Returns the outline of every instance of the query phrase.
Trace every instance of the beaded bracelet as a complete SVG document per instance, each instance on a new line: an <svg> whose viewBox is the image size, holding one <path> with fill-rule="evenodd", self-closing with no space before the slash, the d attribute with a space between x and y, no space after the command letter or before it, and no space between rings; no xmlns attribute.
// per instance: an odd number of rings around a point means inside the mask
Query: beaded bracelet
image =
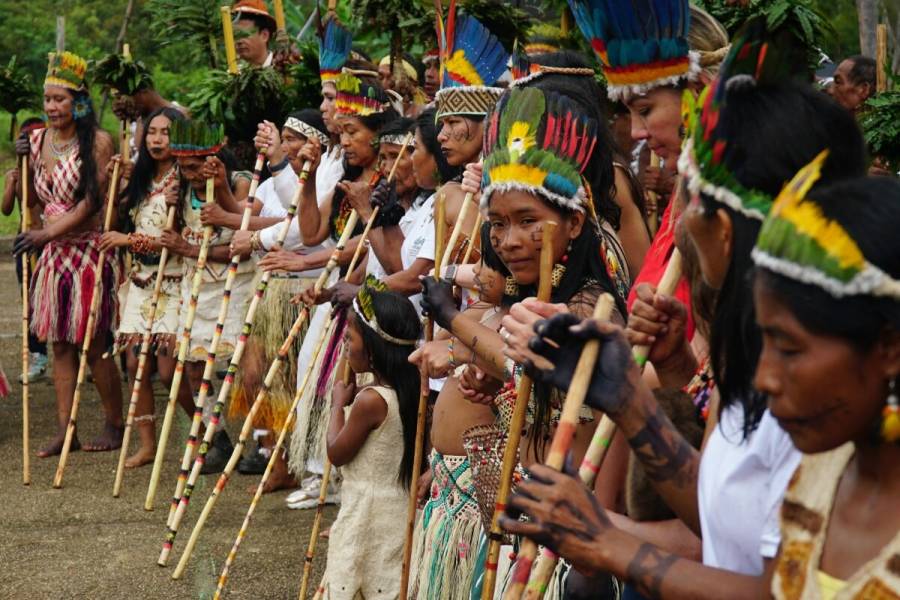
<svg viewBox="0 0 900 600"><path fill-rule="evenodd" d="M132 233L127 236L130 251L134 254L155 255L160 253L153 246L154 238L151 236L138 233Z"/></svg>
<svg viewBox="0 0 900 600"><path fill-rule="evenodd" d="M448 364L451 371L456 369L459 365L455 358L454 353L454 348L455 338L451 336L449 339L448 345L449 357Z"/></svg>
<svg viewBox="0 0 900 600"><path fill-rule="evenodd" d="M260 238L260 232L257 230L252 233L250 239L250 246L252 251L258 251L262 250L262 246Z"/></svg>

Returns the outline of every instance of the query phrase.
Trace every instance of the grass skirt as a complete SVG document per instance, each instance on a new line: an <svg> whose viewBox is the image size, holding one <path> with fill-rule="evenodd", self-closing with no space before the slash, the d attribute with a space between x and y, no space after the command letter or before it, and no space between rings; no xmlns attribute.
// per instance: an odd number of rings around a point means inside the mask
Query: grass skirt
<svg viewBox="0 0 900 600"><path fill-rule="evenodd" d="M287 337L294 322L301 311L301 307L290 303L291 298L302 289L302 280L295 278L273 278L269 280L268 288L256 313L248 342L257 352L256 357L247 352L243 357L242 366L249 361L257 362L254 366L259 378L257 382L246 382L242 374L243 368L238 370L228 414L229 419L242 419L246 417L257 394L267 371L276 358L280 347ZM286 421L295 392L295 383L297 376L297 360L302 341L302 331L288 352L266 398L256 413L252 426L256 429L279 431Z"/></svg>
<svg viewBox="0 0 900 600"><path fill-rule="evenodd" d="M49 342L66 342L81 346L85 336L99 258L99 232L91 232L78 236L51 241L41 250L31 282L31 330L40 339ZM116 327L118 310L118 297L116 292L120 275L119 259L115 253L108 253L105 259L99 291L100 302L92 333L93 339L100 339Z"/></svg>

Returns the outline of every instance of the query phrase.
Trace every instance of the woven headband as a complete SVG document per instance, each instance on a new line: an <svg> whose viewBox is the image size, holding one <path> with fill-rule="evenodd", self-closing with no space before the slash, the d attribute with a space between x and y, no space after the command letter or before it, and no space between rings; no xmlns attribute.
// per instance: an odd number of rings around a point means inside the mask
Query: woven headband
<svg viewBox="0 0 900 600"><path fill-rule="evenodd" d="M329 140L328 136L316 128L294 117L287 117L284 127L295 131L308 138L316 138L323 144L328 144Z"/></svg>
<svg viewBox="0 0 900 600"><path fill-rule="evenodd" d="M382 339L388 342L403 346L414 346L418 343L417 339L413 340L397 338L385 332L379 325L377 321L377 317L373 316L371 320L366 317L359 303L358 298L354 298L352 306L354 311L359 318Z"/></svg>

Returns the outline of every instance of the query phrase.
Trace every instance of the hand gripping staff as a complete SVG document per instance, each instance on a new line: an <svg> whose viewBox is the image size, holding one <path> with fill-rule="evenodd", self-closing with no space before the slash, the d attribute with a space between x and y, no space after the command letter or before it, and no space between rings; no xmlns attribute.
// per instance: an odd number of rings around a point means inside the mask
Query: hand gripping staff
<svg viewBox="0 0 900 600"><path fill-rule="evenodd" d="M482 593L482 600L492 600L494 592L502 535L498 520L505 510L512 482L513 473L516 465L519 445L527 407L531 396L532 384L531 378L523 373L519 381L516 400L509 428L501 470L500 485L497 492L489 537L488 555L486 559ZM553 262L552 242L557 224L552 221L544 224L541 252L540 276L538 299L545 302L549 301L551 293L551 274Z"/></svg>
<svg viewBox="0 0 900 600"><path fill-rule="evenodd" d="M413 462L404 543L400 591L400 600L407 600L411 564L412 540L415 523L417 496L416 492L423 459L428 397L430 392L429 380L423 369L420 373L421 380L420 395L417 412L417 420ZM446 250L453 247L444 245L445 211L445 198L441 194L437 199L435 206L434 224L435 228L435 257L434 278L438 280ZM434 330L433 319L427 318L425 324L425 343L432 341ZM457 236L463 219L459 218L450 237ZM461 212L465 210L470 196L467 194Z"/></svg>
<svg viewBox="0 0 900 600"><path fill-rule="evenodd" d="M93 339L93 330L100 304L103 274L107 253L103 248L99 253L95 274L95 278L87 322L80 354L78 371L70 415L65 437L53 483L54 488L61 488L64 471L76 427L77 413L81 397L81 387L85 379L87 362L87 355ZM111 227L119 176L120 162L115 159L112 178L110 182L105 213L103 232L109 231ZM108 293L115 293L115 290L107 290Z"/></svg>
<svg viewBox="0 0 900 600"><path fill-rule="evenodd" d="M532 541L526 539L519 551L510 589L505 598L536 600L543 598L559 558L545 547L535 563L529 580L529 571L532 567L531 562L535 559L537 547ZM579 477L588 487L592 486L615 432L616 425L608 416L604 415L597 427L579 470ZM671 296L681 276L681 255L675 248L659 285L657 293ZM590 344L599 345L592 341L584 349L573 378L573 382L566 399L566 407L574 392L580 394L582 403L593 366L596 361L596 351L590 368L586 367L587 379L576 386L581 368ZM645 365L649 350L648 346L635 346L633 350L633 356L641 368ZM558 428L547 462L549 466L558 469L562 468L550 463L561 430ZM526 579L528 583L522 596L522 584Z"/></svg>
<svg viewBox="0 0 900 600"><path fill-rule="evenodd" d="M222 386L213 414L212 420L207 430L184 488L184 492L181 496L168 528L166 538L158 562L159 566L165 566L180 525L189 504L191 495L199 477L206 451L212 439L212 434L210 430L218 420L232 386L235 372L241 357L237 355L237 347L229 369L229 374ZM340 238L322 274L315 284L315 290L320 290L330 274L337 265L340 254L344 249L357 223L358 215L356 211L352 211L350 215ZM206 517L211 510L215 500L204 509L206 516L201 513L201 518L195 526L192 538L195 543ZM233 469L239 459L239 455L233 454L228 463ZM188 547L180 562L185 564L190 555L191 548ZM172 574L174 578L179 577L185 565L181 565L179 570ZM308 311L304 311L297 317L305 319ZM280 448L280 444L276 444L273 454L273 457ZM269 371L277 364L280 369L280 364L276 359ZM258 395L253 404L257 406ZM300 399L295 396L295 405ZM291 423L290 417L285 423ZM268 380L270 372L265 376ZM217 483L216 489L219 489L219 483ZM275 374L269 382L274 380ZM247 337L242 333L242 338ZM240 444L235 450L240 449ZM221 476L219 481L224 481ZM245 429L247 421L245 418ZM269 464L274 464L271 460ZM283 441L282 437L278 438ZM248 418L252 415L248 414ZM223 472L223 476L227 473Z"/></svg>
<svg viewBox="0 0 900 600"><path fill-rule="evenodd" d="M30 452L29 429L29 383L30 353L28 345L29 329L29 303L30 299L29 288L30 253L26 252L21 255L22 283L22 403L23 485L30 485ZM27 233L30 228L30 211L28 205L28 156L22 156L21 163L22 199L22 232Z"/></svg>
<svg viewBox="0 0 900 600"><path fill-rule="evenodd" d="M190 341L192 328L196 313L200 288L202 281L202 272L205 270L213 227L209 225L204 228L192 283L191 294L187 311L171 387L163 423L161 430L144 507L145 510L153 510L153 502L161 471L166 446L174 415L175 405L182 380L184 366ZM214 178L209 178L206 182L206 205L211 205L215 203L215 195Z"/></svg>
<svg viewBox="0 0 900 600"><path fill-rule="evenodd" d="M184 451L181 470L176 484L176 488L169 514L170 521L175 509L175 505L180 498L190 460L193 456L203 411L211 384L218 347L229 311L232 289L241 259L241 255L236 255L230 261L226 276L216 324L207 354L201 384L195 404L191 430ZM261 152L257 155L247 202L242 216L239 231L247 231L252 214L252 200L258 188L261 173L265 159L265 153ZM170 393L170 403L174 413L174 403L177 397L181 381L179 377L177 388L174 378ZM204 442L211 440L218 422L218 413L214 413L210 426L213 430L204 436ZM209 444L201 445L200 452L204 457ZM160 442L157 455L164 451L164 446ZM189 346L191 338L187 337L181 341ZM198 273L202 271L198 267ZM167 404L167 416L169 408Z"/></svg>

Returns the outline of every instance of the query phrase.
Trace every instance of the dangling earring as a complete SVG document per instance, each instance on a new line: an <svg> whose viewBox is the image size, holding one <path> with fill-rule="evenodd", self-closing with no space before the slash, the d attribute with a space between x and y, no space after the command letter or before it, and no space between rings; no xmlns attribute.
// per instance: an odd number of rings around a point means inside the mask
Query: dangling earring
<svg viewBox="0 0 900 600"><path fill-rule="evenodd" d="M505 279L504 295L513 297L517 297L519 293L519 288L518 284L516 280L513 276L507 276Z"/></svg>
<svg viewBox="0 0 900 600"><path fill-rule="evenodd" d="M89 99L85 98L78 98L73 103L73 119L81 119L89 115L92 111L91 105Z"/></svg>
<svg viewBox="0 0 900 600"><path fill-rule="evenodd" d="M889 385L889 392L883 412L881 435L884 440L889 443L895 443L900 441L900 400L897 395L895 387L895 380L891 379Z"/></svg>
<svg viewBox="0 0 900 600"><path fill-rule="evenodd" d="M572 247L572 241L570 240L565 253L561 258L561 262L554 264L551 274L551 283L553 288L558 288L566 271L566 267Z"/></svg>
<svg viewBox="0 0 900 600"><path fill-rule="evenodd" d="M679 138L683 140L686 136L686 128L684 124L683 124L679 126L678 135L679 133Z"/></svg>

